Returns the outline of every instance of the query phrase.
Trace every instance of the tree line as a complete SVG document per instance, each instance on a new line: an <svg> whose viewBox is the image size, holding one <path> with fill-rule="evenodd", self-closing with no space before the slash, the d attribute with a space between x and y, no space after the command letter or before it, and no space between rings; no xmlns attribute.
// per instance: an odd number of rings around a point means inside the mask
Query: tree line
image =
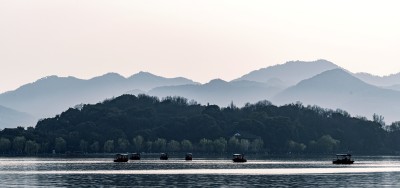
<svg viewBox="0 0 400 188"><path fill-rule="evenodd" d="M213 140L204 138L193 144L190 140L175 141L177 140L167 140L163 138L158 138L155 140L150 140L146 141L142 136L138 135L130 141L121 137L117 140L108 140L101 144L97 141L90 143L84 139L80 140L78 151L85 153L99 153L103 152L107 153L116 152L132 152L132 151L153 153L156 152L194 152L217 153L222 154L226 152L253 152L255 153L263 151L263 141L260 139L251 140L238 138L234 136L227 140L222 137ZM35 155L39 153L47 153L47 146L43 146L32 140L26 140L24 136L17 136L12 140L5 138L0 138L0 152L4 154L22 154ZM59 153L72 152L67 150L67 141L61 137L57 137L54 142L54 152Z"/></svg>
<svg viewBox="0 0 400 188"><path fill-rule="evenodd" d="M386 127L382 116L374 114L372 122L363 117L353 117L344 110L336 110L326 109L316 106L305 106L298 102L277 107L268 101L262 101L239 108L232 103L226 107L220 107L216 105L202 105L181 97L168 97L161 99L146 95L123 95L116 98L106 100L97 104L78 105L54 117L40 120L35 127L29 127L7 128L0 131L0 152L4 154L22 154L55 153L77 152L90 153L113 152L195 152L220 153L229 152L298 153L319 153L350 152L370 154L381 154L398 153L400 149L400 122L395 122Z"/></svg>

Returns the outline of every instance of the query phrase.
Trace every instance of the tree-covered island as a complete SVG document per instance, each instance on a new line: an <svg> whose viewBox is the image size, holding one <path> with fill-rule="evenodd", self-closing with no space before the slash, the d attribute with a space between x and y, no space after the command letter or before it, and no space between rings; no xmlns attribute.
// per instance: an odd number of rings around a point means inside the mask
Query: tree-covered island
<svg viewBox="0 0 400 188"><path fill-rule="evenodd" d="M400 152L400 123L396 122L386 127L381 116L374 115L374 120L370 121L363 117L353 117L344 110L334 110L326 109L316 106L304 106L300 103L276 106L267 101L262 101L239 108L232 104L227 107L221 107L214 105L201 105L181 97L168 97L161 100L156 97L145 95L124 95L101 103L81 105L71 108L57 116L40 120L35 127L6 128L0 132L0 154L15 154L32 155L56 152L63 153L81 152L86 153L119 152L199 152L220 154L228 152L263 153L302 153L306 154L344 152L350 152L362 154L395 154Z"/></svg>

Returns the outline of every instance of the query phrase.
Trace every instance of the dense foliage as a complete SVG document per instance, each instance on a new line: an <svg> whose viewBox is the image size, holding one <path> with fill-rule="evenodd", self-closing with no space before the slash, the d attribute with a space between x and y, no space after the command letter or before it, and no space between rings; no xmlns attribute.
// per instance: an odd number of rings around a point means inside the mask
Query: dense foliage
<svg viewBox="0 0 400 188"><path fill-rule="evenodd" d="M304 106L300 103L286 105L278 107L267 101L261 101L255 104L247 104L241 108L237 108L233 104L224 108L214 105L201 105L180 97L168 97L162 100L146 95L125 95L93 105L82 105L75 108L71 108L55 117L40 120L35 127L9 129L5 129L0 132L0 153L18 153L23 154L49 153L54 150L58 153L81 151L82 152L128 152L132 151L155 152L165 151L182 152L196 151L217 153L232 152L305 153L322 153L345 152L377 154L386 153L394 153L400 150L400 123L394 123L388 127L383 126L380 121L369 121L365 118L359 117L352 117L346 112L342 110L329 110L314 106Z"/></svg>

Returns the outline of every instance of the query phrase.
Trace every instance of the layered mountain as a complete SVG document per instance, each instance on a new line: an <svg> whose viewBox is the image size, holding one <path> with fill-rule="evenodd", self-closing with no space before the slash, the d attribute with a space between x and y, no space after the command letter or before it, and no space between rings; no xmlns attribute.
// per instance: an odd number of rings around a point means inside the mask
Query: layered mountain
<svg viewBox="0 0 400 188"><path fill-rule="evenodd" d="M121 75L114 73L110 73L87 80L80 79L73 77L63 77L51 76L40 79L33 83L24 85L15 90L0 94L0 105L1 105L20 111L26 112L37 118L41 118L53 116L69 108L82 103L96 103L104 100L108 98L116 97L126 93L141 93L140 91L146 91L155 87L188 84L198 84L190 80L183 78L166 78L143 72L141 72L128 78L122 77Z"/></svg>
<svg viewBox="0 0 400 188"><path fill-rule="evenodd" d="M395 85L390 86L384 88L389 89L400 91L400 84L397 84Z"/></svg>
<svg viewBox="0 0 400 188"><path fill-rule="evenodd" d="M0 129L4 129L4 128L21 126L25 127L30 126L34 126L36 123L35 118L26 113L19 112L15 110L2 106L0 106Z"/></svg>
<svg viewBox="0 0 400 188"><path fill-rule="evenodd" d="M212 104L216 104L222 106L226 106L232 102L236 105L241 106L248 102L256 102L262 100L268 99L284 89L284 88L277 86L274 82L268 83L264 83L252 81L243 80L227 82L223 80L219 79L215 79L206 84L173 86L167 86L155 88L149 91L147 94L157 96L161 98L168 96L182 96L187 98L192 99L203 104L211 103Z"/></svg>
<svg viewBox="0 0 400 188"><path fill-rule="evenodd" d="M189 79L182 77L171 78L167 78L159 76L146 72L140 72L138 73L133 75L127 79L127 82L129 86L133 89L138 89L144 91L148 91L156 87L165 86L183 85L188 84L200 84Z"/></svg>
<svg viewBox="0 0 400 188"><path fill-rule="evenodd" d="M253 71L235 80L245 80L261 82L279 81L282 86L291 86L296 84L301 81L312 77L318 74L328 70L339 68L338 66L328 61L324 60L319 60L310 62L298 61L290 61L286 63L268 67Z"/></svg>
<svg viewBox="0 0 400 188"><path fill-rule="evenodd" d="M395 85L400 79L400 74L393 75L386 77L379 77L360 73L354 74L339 68L334 64L323 59L311 62L297 61L291 61L284 64L272 66L251 72L235 80L229 82L219 79L212 80L205 84L200 84L188 79L180 77L176 78L165 78L142 71L127 78L115 73L110 73L87 80L80 79L73 77L65 77L51 76L40 79L35 82L24 85L15 90L0 94L0 105L16 111L28 113L36 119L53 116L75 105L85 103L95 103L124 94L139 94L143 93L160 97L173 96L180 96L195 100L203 104L211 103L221 106L226 106L232 102L238 106L242 106L246 103L252 103L262 100L269 100L277 104L285 104L300 101L306 104L317 105L329 108L340 108L355 114L371 117L373 113L384 115L388 122L400 119L395 116L400 114L399 96L400 89L399 84ZM0 118L5 119L6 115L2 113Z"/></svg>
<svg viewBox="0 0 400 188"><path fill-rule="evenodd" d="M357 73L353 75L367 83L371 84L372 85L384 87L395 87L396 89L396 85L400 85L400 73L388 75L389 76L377 76L367 73Z"/></svg>
<svg viewBox="0 0 400 188"><path fill-rule="evenodd" d="M374 113L379 114L384 116L387 122L392 122L400 119L398 115L400 112L400 92L371 85L364 82L342 69L335 69L333 70L326 71L311 78L302 81L296 85L286 89L273 98L273 102L280 104L285 104L300 101L305 104L316 105L327 108L340 108L345 110L354 115L359 115L371 118Z"/></svg>

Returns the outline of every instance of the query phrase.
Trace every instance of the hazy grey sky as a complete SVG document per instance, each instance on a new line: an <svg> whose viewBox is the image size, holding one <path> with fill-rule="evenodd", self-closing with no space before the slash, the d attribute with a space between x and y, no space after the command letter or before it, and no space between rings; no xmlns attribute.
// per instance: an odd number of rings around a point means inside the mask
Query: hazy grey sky
<svg viewBox="0 0 400 188"><path fill-rule="evenodd" d="M48 75L75 76L81 78L89 78L109 72L115 72L128 76L139 71L148 71L158 75L169 77L183 76L202 82L206 82L214 78L229 80L236 78L250 71L291 60L307 60L326 59L354 72L367 72L378 75L384 75L400 72L400 1L378 0L374 1L358 0L289 0L269 1L201 0L197 1L179 0L144 0L140 1L124 0L0 0L0 92L14 89L23 84Z"/></svg>

